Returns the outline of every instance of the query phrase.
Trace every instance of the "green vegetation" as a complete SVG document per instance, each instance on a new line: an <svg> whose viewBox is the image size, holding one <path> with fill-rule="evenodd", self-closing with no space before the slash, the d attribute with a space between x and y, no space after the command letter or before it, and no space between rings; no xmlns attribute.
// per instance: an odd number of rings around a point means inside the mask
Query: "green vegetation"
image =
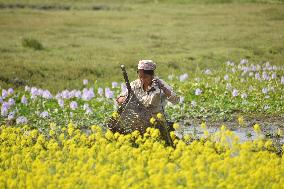
<svg viewBox="0 0 284 189"><path fill-rule="evenodd" d="M37 8L11 9L1 8L0 13L0 86L4 88L25 85L35 86L49 89L54 92L67 88L75 88L80 86L83 79L96 80L101 84L113 81L122 81L119 64L126 64L131 79L135 78L136 63L140 59L154 59L158 64L157 74L164 78L173 73L177 75L187 72L191 78L200 70L207 68L218 70L220 65L228 60L239 62L242 57L254 62L263 62L268 61L276 65L281 65L284 58L284 4L277 4L282 1L267 1L255 4L239 3L235 1L221 1L235 3L213 4L207 4L205 0L198 4L192 4L192 0L185 4L180 4L186 1L179 1L175 4L169 1L139 1L117 1L113 3L109 1L61 1L61 5L69 5L73 9L53 9L46 11ZM21 45L24 38L35 39L43 45L44 49L37 51L32 48L26 48ZM44 5L39 1L21 1L20 4L31 5ZM1 5L17 5L18 1L1 1ZM59 5L52 1L48 1L48 5Z"/></svg>

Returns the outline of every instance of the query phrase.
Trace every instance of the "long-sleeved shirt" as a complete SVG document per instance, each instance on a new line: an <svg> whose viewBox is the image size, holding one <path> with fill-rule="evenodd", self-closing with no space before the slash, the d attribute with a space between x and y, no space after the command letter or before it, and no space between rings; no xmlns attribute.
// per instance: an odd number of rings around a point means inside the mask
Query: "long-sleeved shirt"
<svg viewBox="0 0 284 189"><path fill-rule="evenodd" d="M161 82L164 87L168 89L171 93L171 94L168 98L166 95L161 88L160 90L157 84L156 86L153 82L151 86L150 85L146 91L144 91L143 86L139 78L135 80L130 83L132 89L134 93L140 101L142 103L154 114L158 113L163 111L163 106L164 108L166 104L166 100L174 104L178 103L180 98L179 98L170 86L164 81L160 79ZM120 96L127 96L127 89L126 91L121 93ZM159 79L157 78L155 77L155 79Z"/></svg>

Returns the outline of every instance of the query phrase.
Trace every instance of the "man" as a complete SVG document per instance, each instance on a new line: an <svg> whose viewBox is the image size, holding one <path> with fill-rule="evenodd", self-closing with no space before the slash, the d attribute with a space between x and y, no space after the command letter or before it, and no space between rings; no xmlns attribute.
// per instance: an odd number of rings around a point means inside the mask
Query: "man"
<svg viewBox="0 0 284 189"><path fill-rule="evenodd" d="M138 73L138 79L130 83L132 90L139 100L153 115L155 115L160 112L164 113L164 109L166 101L167 100L174 104L179 103L179 98L169 85L165 82L157 77L156 77L154 72L156 68L156 64L151 60L140 60L138 64L137 75ZM120 95L117 99L117 103L121 105L126 99L127 95L127 91Z"/></svg>

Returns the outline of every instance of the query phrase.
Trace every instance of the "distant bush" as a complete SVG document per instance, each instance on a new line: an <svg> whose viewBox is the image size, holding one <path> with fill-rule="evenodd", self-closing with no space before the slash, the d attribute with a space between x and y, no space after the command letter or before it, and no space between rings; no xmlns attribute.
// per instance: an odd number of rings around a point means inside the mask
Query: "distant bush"
<svg viewBox="0 0 284 189"><path fill-rule="evenodd" d="M43 50L43 46L38 40L30 38L24 38L23 37L22 42L23 47L26 47L31 48L35 50Z"/></svg>

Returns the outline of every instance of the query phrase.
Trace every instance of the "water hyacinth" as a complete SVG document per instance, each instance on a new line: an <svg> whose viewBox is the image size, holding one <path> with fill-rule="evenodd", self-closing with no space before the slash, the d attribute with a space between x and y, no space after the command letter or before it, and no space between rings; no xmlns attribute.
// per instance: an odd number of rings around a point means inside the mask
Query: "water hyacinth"
<svg viewBox="0 0 284 189"><path fill-rule="evenodd" d="M28 101L26 97L25 96L24 94L21 99L21 103L25 105L29 104L28 103Z"/></svg>
<svg viewBox="0 0 284 189"><path fill-rule="evenodd" d="M188 79L188 74L186 73L184 74L183 74L179 76L179 80L182 82Z"/></svg>
<svg viewBox="0 0 284 189"><path fill-rule="evenodd" d="M8 102L9 104L9 106L11 106L15 105L15 100L13 98L9 98Z"/></svg>
<svg viewBox="0 0 284 189"><path fill-rule="evenodd" d="M74 94L76 98L82 98L82 92L79 90L75 91L75 94Z"/></svg>
<svg viewBox="0 0 284 189"><path fill-rule="evenodd" d="M226 74L224 77L224 79L226 82L229 78L230 77Z"/></svg>
<svg viewBox="0 0 284 189"><path fill-rule="evenodd" d="M83 85L87 85L88 84L88 80L86 79L83 80Z"/></svg>
<svg viewBox="0 0 284 189"><path fill-rule="evenodd" d="M16 121L17 124L27 124L28 122L27 118L25 116L21 116L17 118Z"/></svg>
<svg viewBox="0 0 284 189"><path fill-rule="evenodd" d="M98 94L101 96L103 96L104 91L103 88L99 87L98 90Z"/></svg>
<svg viewBox="0 0 284 189"><path fill-rule="evenodd" d="M105 88L105 97L108 98L113 98L114 96L114 91L112 91L108 88Z"/></svg>
<svg viewBox="0 0 284 189"><path fill-rule="evenodd" d="M13 111L9 113L8 116L8 120L10 120L14 119L15 115L15 112Z"/></svg>
<svg viewBox="0 0 284 189"><path fill-rule="evenodd" d="M195 95L197 96L201 94L202 92L202 90L198 88L195 90Z"/></svg>
<svg viewBox="0 0 284 189"><path fill-rule="evenodd" d="M44 112L41 112L39 116L42 118L46 118L49 117L49 113L46 111L42 111Z"/></svg>
<svg viewBox="0 0 284 189"><path fill-rule="evenodd" d="M64 108L64 100L62 99L58 99L58 105L62 108Z"/></svg>
<svg viewBox="0 0 284 189"><path fill-rule="evenodd" d="M13 88L9 88L7 92L9 94L7 95L12 95L14 92Z"/></svg>
<svg viewBox="0 0 284 189"><path fill-rule="evenodd" d="M238 96L239 92L237 89L233 89L232 94L233 98L234 97Z"/></svg>
<svg viewBox="0 0 284 189"><path fill-rule="evenodd" d="M268 93L268 89L267 88L263 88L262 91L263 94L267 94Z"/></svg>
<svg viewBox="0 0 284 189"><path fill-rule="evenodd" d="M51 93L49 92L51 91L45 90L44 90L42 94L42 97L46 99L52 99L53 97Z"/></svg>
<svg viewBox="0 0 284 189"><path fill-rule="evenodd" d="M8 91L4 89L2 89L2 98L5 99L8 95Z"/></svg>
<svg viewBox="0 0 284 189"><path fill-rule="evenodd" d="M93 89L94 88L89 88L91 89L83 89L82 99L86 101L88 101L92 99L92 97L93 99L95 95Z"/></svg>
<svg viewBox="0 0 284 189"><path fill-rule="evenodd" d="M77 109L78 105L76 101L72 101L70 104L70 108L73 110Z"/></svg>
<svg viewBox="0 0 284 189"><path fill-rule="evenodd" d="M255 73L255 79L260 80L261 80L260 74L259 73Z"/></svg>
<svg viewBox="0 0 284 189"><path fill-rule="evenodd" d="M117 88L118 87L118 83L116 82L112 82L112 88Z"/></svg>
<svg viewBox="0 0 284 189"><path fill-rule="evenodd" d="M7 102L3 102L3 103L1 107L1 116L6 117L8 114L9 108L10 106Z"/></svg>
<svg viewBox="0 0 284 189"><path fill-rule="evenodd" d="M70 97L69 91L67 90L65 90L61 92L61 97L64 99L69 99Z"/></svg>
<svg viewBox="0 0 284 189"><path fill-rule="evenodd" d="M3 103L3 99L4 98L0 97L0 103Z"/></svg>

